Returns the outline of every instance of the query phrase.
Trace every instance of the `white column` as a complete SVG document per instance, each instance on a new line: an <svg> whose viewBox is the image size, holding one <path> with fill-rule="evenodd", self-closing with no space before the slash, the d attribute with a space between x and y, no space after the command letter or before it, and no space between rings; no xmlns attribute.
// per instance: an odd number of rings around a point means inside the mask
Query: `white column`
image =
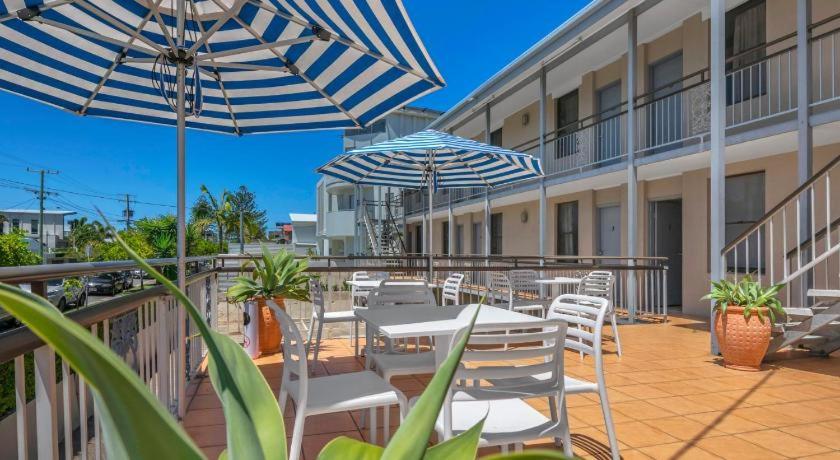
<svg viewBox="0 0 840 460"><path fill-rule="evenodd" d="M185 172L185 132L186 122L185 118L186 64L183 59L179 59L176 66L177 120L177 189L176 203L177 211L177 236L176 240L177 260L177 277L179 290L186 293L186 215L185 192L186 183ZM182 419L186 411L186 395L185 390L186 380L186 314L185 307L181 306L178 310L177 317L178 322L176 330L178 339L177 350L177 409L178 417ZM185 30L186 0L177 0L176 19L178 54L184 48L185 40Z"/></svg>
<svg viewBox="0 0 840 460"><path fill-rule="evenodd" d="M711 277L713 281L719 280L724 276L721 252L724 246L725 206L725 121L725 12L726 4L725 0L711 0L711 33L710 38L711 56L710 71L711 89L711 110L710 143L711 150L710 183L711 188L710 199L710 261ZM711 338L712 353L717 354L719 349L713 332ZM714 331L714 315L711 315L711 330Z"/></svg>
<svg viewBox="0 0 840 460"><path fill-rule="evenodd" d="M455 189L450 189L448 195L448 236L447 234L448 242L448 255L453 257L455 244L454 241L454 231L455 227L453 206L452 199L452 193Z"/></svg>
<svg viewBox="0 0 840 460"><path fill-rule="evenodd" d="M491 222L490 224L491 216L491 207L489 194L490 188L485 186L485 201L484 212L485 216L484 220L485 246L485 255L490 255L491 251ZM490 106L488 103L485 107L485 143L489 145L491 142L491 135L490 131L491 127L491 111Z"/></svg>
<svg viewBox="0 0 840 460"><path fill-rule="evenodd" d="M546 147L545 145L546 129L546 73L545 68L541 68L539 82L539 158L543 168L545 164ZM541 176L539 188L540 193L539 198L539 256L542 258L546 256L546 240L547 198L546 193L545 178ZM545 261L541 259L540 264L542 265Z"/></svg>
<svg viewBox="0 0 840 460"><path fill-rule="evenodd" d="M627 40L627 71L626 78L627 112L626 142L627 146L627 219L628 224L627 235L627 256L633 258L637 256L637 230L638 226L637 173L635 162L635 116L634 107L636 64L637 30L637 17L635 11L631 9L628 13L627 24L628 33ZM629 321L634 322L636 314L636 271L629 270L627 276L627 305ZM635 261L631 258L628 265L635 265Z"/></svg>
<svg viewBox="0 0 840 460"><path fill-rule="evenodd" d="M361 199L360 195L361 191L361 187L356 183L354 186L354 214L355 218L354 227L354 237L352 251L353 254L359 254L361 251L360 225L359 221L361 216L360 211L361 203Z"/></svg>
<svg viewBox="0 0 840 460"><path fill-rule="evenodd" d="M812 174L812 129L809 121L811 90L811 58L810 47L808 42L811 11L811 0L797 0L797 15L796 19L797 31L796 42L797 62L797 105L798 143L797 167L799 184L805 183ZM806 216L805 223L811 220ZM809 232L803 232L806 236Z"/></svg>

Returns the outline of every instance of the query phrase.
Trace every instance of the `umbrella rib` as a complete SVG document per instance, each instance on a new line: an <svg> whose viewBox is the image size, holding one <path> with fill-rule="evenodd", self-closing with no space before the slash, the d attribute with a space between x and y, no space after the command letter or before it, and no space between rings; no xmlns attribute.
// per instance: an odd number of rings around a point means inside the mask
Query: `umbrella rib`
<svg viewBox="0 0 840 460"><path fill-rule="evenodd" d="M147 4L149 8L152 12L155 17L157 23L171 49L177 49L174 41L160 14L158 7L153 1L147 0Z"/></svg>
<svg viewBox="0 0 840 460"><path fill-rule="evenodd" d="M194 55L198 49L204 44L209 42L209 40L220 28L237 14L236 12L240 9L244 2L244 0L237 0L231 9L224 8L225 14L221 17L204 33L200 39L193 43L193 44L187 51L187 55ZM200 23L196 18L193 19Z"/></svg>
<svg viewBox="0 0 840 460"><path fill-rule="evenodd" d="M121 22L100 9L84 0L75 0L74 3L79 5L89 12L99 17L124 33L141 41L153 48L162 54L167 54L166 50L158 44L139 33L140 29L136 32Z"/></svg>
<svg viewBox="0 0 840 460"><path fill-rule="evenodd" d="M296 74L303 79L322 96L331 102L337 108L345 114L357 127L361 127L362 125L355 116L354 116L330 95L302 72ZM265 39L254 31L249 25L236 16L232 17L236 21L256 39L262 43L268 43ZM292 69L288 59L280 52L273 48L269 50L286 66ZM218 0L211 0L224 11L228 11L228 8Z"/></svg>
<svg viewBox="0 0 840 460"><path fill-rule="evenodd" d="M58 0L53 2L46 2L38 6L38 14L65 4L71 3L75 0ZM2 23L12 19L18 19L20 11L26 10L26 7L22 10L16 10L10 11L4 14L0 15L0 23Z"/></svg>
<svg viewBox="0 0 840 460"><path fill-rule="evenodd" d="M38 16L30 20L34 22L64 30L73 34L83 37L101 41L121 47L125 49L130 49L153 56L158 55L154 51L123 41L102 35L94 32L58 22Z"/></svg>
<svg viewBox="0 0 840 460"><path fill-rule="evenodd" d="M286 46L313 41L318 38L314 35L309 35L307 36L300 37L293 39L283 40L256 45L242 47L214 53L210 52L196 56L196 60L200 61L246 53L261 50Z"/></svg>
<svg viewBox="0 0 840 460"><path fill-rule="evenodd" d="M411 68L401 64L379 53L374 52L362 46L351 40L331 32L332 38L338 42L405 72L413 75L437 87L441 87L441 84L428 76ZM247 0L252 4L282 18L311 28L316 25L311 24L307 21L286 13L282 12L272 5L267 5L260 1L254 0Z"/></svg>
<svg viewBox="0 0 840 460"><path fill-rule="evenodd" d="M92 103L101 91L105 84L110 78L113 72L120 63L122 57L127 51L128 47L123 47L122 51L116 56L113 62L103 75L94 90L87 99L78 113L84 115ZM143 19L138 27L136 34L132 35L126 45L134 46L133 42L142 29L150 19L152 15L151 10ZM158 0L158 5L164 0Z"/></svg>
<svg viewBox="0 0 840 460"><path fill-rule="evenodd" d="M230 116L236 135L242 135L234 112L231 104L220 73L215 65L215 62L212 58L210 61L213 66L217 80ZM198 26L199 30L202 34L202 37L205 33L205 30L200 20L197 20L198 16L194 2L189 1L194 20ZM204 45L210 53L212 51L208 42Z"/></svg>

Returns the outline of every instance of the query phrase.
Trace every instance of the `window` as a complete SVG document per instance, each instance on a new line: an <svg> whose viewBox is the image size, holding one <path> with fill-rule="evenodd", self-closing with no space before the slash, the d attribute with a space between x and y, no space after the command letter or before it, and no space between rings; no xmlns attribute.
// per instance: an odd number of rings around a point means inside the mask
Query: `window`
<svg viewBox="0 0 840 460"><path fill-rule="evenodd" d="M38 229L39 221L36 219L32 219L30 222L30 233L34 235L39 233L39 227Z"/></svg>
<svg viewBox="0 0 840 460"><path fill-rule="evenodd" d="M14 230L16 230L20 229L20 220L18 219L12 219L12 227L10 227Z"/></svg>
<svg viewBox="0 0 840 460"><path fill-rule="evenodd" d="M342 194L336 195L336 199L337 211L346 211L354 209L354 194L350 193L351 194Z"/></svg>
<svg viewBox="0 0 840 460"><path fill-rule="evenodd" d="M483 239L482 222L474 222L472 225L472 233L471 250L473 255L478 255L484 253L483 244L482 245Z"/></svg>
<svg viewBox="0 0 840 460"><path fill-rule="evenodd" d="M490 254L502 254L502 249L503 235L502 230L503 226L502 221L502 213L496 213L491 215L490 242Z"/></svg>
<svg viewBox="0 0 840 460"><path fill-rule="evenodd" d="M464 228L463 224L457 224L455 228L455 254L459 255L463 254L463 232Z"/></svg>
<svg viewBox="0 0 840 460"><path fill-rule="evenodd" d="M621 140L621 119L619 115L621 111L621 81L617 81L597 90L596 97L598 112L596 125L594 127L596 142L595 162L597 163L620 156L622 147Z"/></svg>
<svg viewBox="0 0 840 460"><path fill-rule="evenodd" d="M729 244L739 235L759 220L765 213L765 172L760 172L727 177L725 181L725 244ZM758 242L755 238L749 242L749 265L752 270L758 268L759 253ZM739 251L739 269L745 269L745 249ZM728 267L734 267L734 252L727 262ZM766 258L761 255L762 265ZM761 250L762 254L764 250L763 244Z"/></svg>
<svg viewBox="0 0 840 460"><path fill-rule="evenodd" d="M726 32L725 41L727 61L726 66L726 72L731 72L726 79L727 103L729 105L747 100L765 94L767 90L767 66L765 61L755 65L765 58L766 52L764 46L766 42L766 9L764 0L751 0L727 12L725 23Z"/></svg>
<svg viewBox="0 0 840 460"><path fill-rule="evenodd" d="M574 202L562 203L557 205L557 220L556 224L557 232L556 253L560 256L569 256L578 255L578 202Z"/></svg>
<svg viewBox="0 0 840 460"><path fill-rule="evenodd" d="M579 113L579 104L578 91L575 90L557 99L557 115L556 119L557 139L557 147L555 153L555 158L559 158L569 156L577 153L577 147L576 136L568 135L578 129Z"/></svg>
<svg viewBox="0 0 840 460"><path fill-rule="evenodd" d="M442 222L442 254L447 255L449 254L449 221L445 222Z"/></svg>
<svg viewBox="0 0 840 460"><path fill-rule="evenodd" d="M502 146L503 138L502 128L500 128L496 130L491 132L490 139L490 144L492 145L501 147Z"/></svg>

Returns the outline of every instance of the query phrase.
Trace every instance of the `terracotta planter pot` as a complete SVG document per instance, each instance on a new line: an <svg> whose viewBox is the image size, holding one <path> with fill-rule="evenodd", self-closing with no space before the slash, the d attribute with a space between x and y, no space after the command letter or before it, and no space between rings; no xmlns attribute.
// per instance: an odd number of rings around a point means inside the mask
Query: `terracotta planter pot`
<svg viewBox="0 0 840 460"><path fill-rule="evenodd" d="M258 325L259 345L259 349L260 355L271 354L279 352L282 341L282 335L279 324L274 315L273 311L268 306L264 297L259 297L255 299L258 305L259 311ZM275 297L273 300L279 307L285 311L284 298Z"/></svg>
<svg viewBox="0 0 840 460"><path fill-rule="evenodd" d="M761 363L769 346L772 324L768 315L768 308L764 307L760 309L763 316L763 321L754 313L747 318L743 316L744 307L728 306L724 321L725 332L724 365L728 368L741 370L756 371L760 370Z"/></svg>
<svg viewBox="0 0 840 460"><path fill-rule="evenodd" d="M715 318L714 316L715 325L714 332L716 336L717 342L719 346L720 353L723 354L725 349L725 318L722 314L720 310L715 310Z"/></svg>

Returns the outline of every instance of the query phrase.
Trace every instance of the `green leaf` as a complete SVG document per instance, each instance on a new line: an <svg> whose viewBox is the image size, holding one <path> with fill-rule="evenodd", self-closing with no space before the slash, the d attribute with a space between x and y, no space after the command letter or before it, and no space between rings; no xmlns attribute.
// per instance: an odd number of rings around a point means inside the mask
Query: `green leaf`
<svg viewBox="0 0 840 460"><path fill-rule="evenodd" d="M455 345L444 362L438 370L387 446L382 456L383 460L398 459L422 459L450 385L459 364L480 308L476 308L467 330ZM479 305L485 301L483 297Z"/></svg>
<svg viewBox="0 0 840 460"><path fill-rule="evenodd" d="M365 460L380 460L384 449L380 446L371 444L344 436L340 436L329 442L321 451L318 456L318 460L342 459Z"/></svg>
<svg viewBox="0 0 840 460"><path fill-rule="evenodd" d="M112 458L134 458L157 459L168 458L197 459L205 457L183 429L165 409L131 369L103 343L93 336L90 331L63 316L57 309L44 299L0 282L0 305L52 348L83 378L92 391L101 415L100 419L108 455Z"/></svg>
<svg viewBox="0 0 840 460"><path fill-rule="evenodd" d="M211 330L200 312L185 294L171 281L155 270L141 258L117 235L117 239L135 261L169 291L187 311L204 340L208 353L208 371L213 386L222 403L226 423L227 445L228 456L233 459L285 459L287 455L283 417L273 393L263 375L241 346L227 336ZM150 425L146 425L146 431L156 431L147 429Z"/></svg>
<svg viewBox="0 0 840 460"><path fill-rule="evenodd" d="M450 439L437 444L427 449L424 460L471 460L476 458L478 446L485 419L484 418L468 430Z"/></svg>

